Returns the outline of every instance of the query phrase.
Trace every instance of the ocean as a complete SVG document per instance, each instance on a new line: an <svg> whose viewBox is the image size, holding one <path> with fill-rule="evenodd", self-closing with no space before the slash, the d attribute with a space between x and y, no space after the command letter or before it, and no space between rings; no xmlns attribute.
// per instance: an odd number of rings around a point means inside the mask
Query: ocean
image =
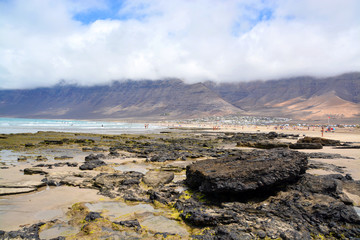
<svg viewBox="0 0 360 240"><path fill-rule="evenodd" d="M157 131L166 127L150 124L145 129L145 123L128 123L118 122L98 121L76 120L64 120L42 119L9 118L0 118L0 134L21 133L35 133L39 131L71 132L86 133L109 134L137 133L148 132L155 132Z"/></svg>

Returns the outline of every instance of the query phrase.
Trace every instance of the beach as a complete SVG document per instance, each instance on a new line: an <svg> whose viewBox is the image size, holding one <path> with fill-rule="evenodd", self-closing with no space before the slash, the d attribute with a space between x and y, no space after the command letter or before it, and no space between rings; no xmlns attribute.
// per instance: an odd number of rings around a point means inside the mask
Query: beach
<svg viewBox="0 0 360 240"><path fill-rule="evenodd" d="M294 144L303 137L321 137L320 128L296 128L280 129L273 126L217 126L215 129L214 124L185 124L171 125L167 123L157 123L160 127L158 132L143 131L136 134L111 134L59 132L46 132L0 135L1 156L0 183L0 231L15 231L25 234L33 224L44 223L38 233L45 239L61 236L88 239L107 236L111 238L124 237L156 238L156 232L168 232L175 239L190 239L192 235L201 235L206 226L202 225L195 227L189 223L190 216L186 208L173 205L179 201L184 204L191 199L198 201L204 196L185 185L186 175L186 167L200 160L222 158L241 153L247 154L256 148L243 146L259 142L269 144ZM334 146L325 146L320 149L298 149L299 154L329 154L330 157L309 157L309 168L305 171L312 176L319 177L337 173L344 178L344 198L355 207L360 206L360 193L352 187L360 177L360 152L358 148L341 148ZM335 132L325 132L323 138L336 140L354 146L360 146L360 132L358 128L337 128ZM99 212L105 221L89 223L94 229L113 229L99 231L97 235L89 230L84 231L80 226L86 226L78 218L84 218L92 212ZM140 232L135 226L117 224L114 228L114 222L127 222L135 219L141 228ZM254 234L258 231L255 226L250 228ZM277 151L289 151L280 149L269 153L277 155ZM281 233L272 226L275 235ZM242 146L237 139L245 139ZM346 182L349 175L353 182ZM167 191L171 195L163 195ZM131 234L126 237L124 232ZM215 226L211 231L217 231Z"/></svg>

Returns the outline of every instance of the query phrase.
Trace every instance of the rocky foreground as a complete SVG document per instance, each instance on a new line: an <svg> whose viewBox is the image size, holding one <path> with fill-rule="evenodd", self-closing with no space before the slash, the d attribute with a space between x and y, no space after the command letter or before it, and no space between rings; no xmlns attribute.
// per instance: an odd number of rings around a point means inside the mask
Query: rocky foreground
<svg viewBox="0 0 360 240"><path fill-rule="evenodd" d="M67 220L57 219L37 223L15 231L0 231L0 239L40 239L46 231L60 225L75 230L70 234L59 234L55 239L210 239L360 239L360 219L353 206L357 204L349 196L360 196L360 181L356 181L341 169L308 159L312 157L323 158L341 158L345 156L330 154L307 154L289 149L296 144L313 149L313 144L324 146L351 146L351 143L344 143L322 139L301 138L295 135L261 134L209 133L205 132L176 134L170 132L152 136L82 136L76 135L54 141L42 139L21 143L24 148L39 149L48 149L53 147L66 149L75 147L89 153L82 162L71 161L71 156L64 157L55 163L41 159L22 170L30 176L42 177L40 183L31 185L33 191L42 186L70 186L93 189L125 207L129 204L148 204L159 211L112 218L113 213L94 207L97 203L90 204L80 202L73 205L67 213ZM154 231L144 227L149 218L165 221L172 220L178 222L185 230ZM117 170L116 160L129 158L136 159L124 166L146 164L147 172ZM306 173L308 167L336 170L339 174L317 176ZM0 183L0 188L4 194L12 194L5 189L25 188L30 186L13 186ZM14 136L4 135L2 139L8 139L6 148L18 148L22 146L9 144ZM13 166L4 165L5 170ZM258 150L250 148L262 148Z"/></svg>

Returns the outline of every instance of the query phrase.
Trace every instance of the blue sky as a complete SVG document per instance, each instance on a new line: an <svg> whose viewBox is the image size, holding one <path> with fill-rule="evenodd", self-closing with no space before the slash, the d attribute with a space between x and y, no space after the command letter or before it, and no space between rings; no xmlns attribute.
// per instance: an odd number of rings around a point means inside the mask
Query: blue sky
<svg viewBox="0 0 360 240"><path fill-rule="evenodd" d="M360 70L360 47L358 43L360 38L360 1L354 0L268 0L139 0L1 0L0 7L0 88L24 88L53 85L62 79L66 82L90 85L125 79L159 79L169 77L175 77L190 82L211 80L219 82L282 78L302 75L327 76Z"/></svg>
<svg viewBox="0 0 360 240"><path fill-rule="evenodd" d="M84 24L90 24L98 20L106 20L106 19L126 21L126 20L133 19L141 20L144 16L138 15L134 15L134 14L130 12L122 14L121 15L120 10L125 6L126 2L127 1L121 0L105 0L107 1L103 1L104 6L100 7L92 7L83 11L74 14L73 19L81 22Z"/></svg>

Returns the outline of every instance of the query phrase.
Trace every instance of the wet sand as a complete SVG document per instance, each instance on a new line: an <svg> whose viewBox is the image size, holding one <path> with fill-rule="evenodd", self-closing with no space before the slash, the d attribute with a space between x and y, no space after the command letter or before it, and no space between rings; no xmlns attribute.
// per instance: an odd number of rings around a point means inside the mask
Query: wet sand
<svg viewBox="0 0 360 240"><path fill-rule="evenodd" d="M25 194L4 196L0 198L0 222L1 230L9 231L19 229L20 226L28 226L39 221L45 221L64 218L65 214L72 205L77 202L96 201L108 199L105 197L97 194L98 190L88 189L83 189L64 186L59 187L43 188L39 191L31 193Z"/></svg>

